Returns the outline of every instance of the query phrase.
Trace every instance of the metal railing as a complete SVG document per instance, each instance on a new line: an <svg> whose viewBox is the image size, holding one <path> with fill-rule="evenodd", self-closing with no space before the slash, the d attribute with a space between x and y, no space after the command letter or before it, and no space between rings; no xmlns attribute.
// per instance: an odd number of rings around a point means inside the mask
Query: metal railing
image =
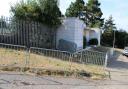
<svg viewBox="0 0 128 89"><path fill-rule="evenodd" d="M32 47L28 49L27 47L23 46L15 45L0 43L0 68L4 68L5 67L6 69L3 70L7 70L7 68L12 68L12 69L9 70L16 70L14 71L18 70L13 68L16 68L21 69L21 71L27 71L26 67L27 68L31 70L28 71L37 71L41 69L44 70L51 70L48 72L53 72L53 70L64 71L64 75L65 73L65 71L77 71L77 72L85 70L84 71L94 72L89 70L93 70L92 68L97 71L98 74L100 70L101 71L104 71L105 66L106 68L107 58L105 53L103 53L97 52L85 50L82 51L77 53L71 53L63 51L48 49L42 48Z"/></svg>
<svg viewBox="0 0 128 89"><path fill-rule="evenodd" d="M81 51L77 53L74 54L79 55L80 58L79 59L81 58L82 63L88 64L101 65L101 66L105 64L106 57L106 53L99 52L95 51L94 51L85 50Z"/></svg>
<svg viewBox="0 0 128 89"><path fill-rule="evenodd" d="M18 45L14 45L8 44L0 43L0 58L1 60L4 59L4 61L9 60L7 59L12 60L8 57L10 57L15 60L18 60L19 58L21 59L22 57L22 60L28 58L25 56L30 56L30 54L34 54L42 56L50 57L65 61L69 61L85 64L91 64L104 66L105 65L106 57L107 54L99 52L85 50L77 53L72 53L64 51L50 49L40 48L32 47L29 49L26 48L28 47ZM8 56L9 55L11 56ZM12 56L14 57L11 57ZM29 62L29 59L28 60Z"/></svg>
<svg viewBox="0 0 128 89"><path fill-rule="evenodd" d="M30 49L31 53L33 53L44 56L55 58L65 61L69 61L85 64L90 64L99 65L103 66L105 63L106 58L106 54L104 53L92 51L85 50L78 53L73 53L62 51L57 50L47 49L41 48L31 47Z"/></svg>
<svg viewBox="0 0 128 89"><path fill-rule="evenodd" d="M38 22L28 21L17 20L8 18L1 18L0 21L0 68L4 68L4 70L13 70L17 71L17 67L19 69L21 69L21 71L29 70L30 71L34 71L31 69L45 69L50 70L50 69L54 70L75 71L82 70L91 72L92 68L94 68L94 70L98 70L100 71L104 70L105 67L106 69L107 61L107 57L105 53L98 52L85 50L80 50L79 52L73 53L68 52L64 51L50 49L51 48L55 48L56 44L55 43L57 42L54 42L56 38L55 36L55 32L52 28L52 30L49 28ZM48 48L50 48L49 49L45 49Z"/></svg>
<svg viewBox="0 0 128 89"><path fill-rule="evenodd" d="M8 44L0 43L0 66L3 67L12 67L10 66L17 67L25 67L26 66L27 54L26 56L27 50L26 51L27 48L25 46L15 45Z"/></svg>
<svg viewBox="0 0 128 89"><path fill-rule="evenodd" d="M54 36L55 32L53 29L53 31L47 26L39 22L32 21L28 20L19 20L14 18L10 18L2 17L0 19L0 43L11 44L16 45L20 45L25 46L29 48L31 47L48 48L54 48L55 44L54 40L55 42Z"/></svg>

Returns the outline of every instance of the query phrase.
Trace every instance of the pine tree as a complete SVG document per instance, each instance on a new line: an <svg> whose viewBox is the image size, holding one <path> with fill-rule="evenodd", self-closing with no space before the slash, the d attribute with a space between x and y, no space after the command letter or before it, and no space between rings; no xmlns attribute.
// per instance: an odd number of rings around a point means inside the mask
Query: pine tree
<svg viewBox="0 0 128 89"><path fill-rule="evenodd" d="M76 0L73 4L73 1L67 10L66 9L66 14L64 14L68 17L78 17L80 12L84 11L85 9L85 2L82 0Z"/></svg>
<svg viewBox="0 0 128 89"><path fill-rule="evenodd" d="M114 45L113 44L114 32L114 31L116 28L115 23L114 25L114 21L112 16L110 16L108 20L106 20L103 28L104 30L104 32L102 36L102 43L106 44L110 46Z"/></svg>
<svg viewBox="0 0 128 89"><path fill-rule="evenodd" d="M103 26L104 20L102 17L103 14L100 8L100 4L101 5L98 0L89 0L87 4L86 5L86 24L90 27L99 27Z"/></svg>
<svg viewBox="0 0 128 89"><path fill-rule="evenodd" d="M116 27L114 23L114 21L112 15L111 15L107 21L106 19L104 26L103 25L104 33L108 33L108 34L112 33L113 30L117 28Z"/></svg>

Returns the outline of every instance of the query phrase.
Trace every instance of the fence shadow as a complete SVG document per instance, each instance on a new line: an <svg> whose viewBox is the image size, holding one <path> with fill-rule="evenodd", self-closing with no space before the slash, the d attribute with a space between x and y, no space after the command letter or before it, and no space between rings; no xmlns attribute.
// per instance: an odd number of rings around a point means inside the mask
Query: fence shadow
<svg viewBox="0 0 128 89"><path fill-rule="evenodd" d="M124 60L128 60L128 58L128 57L123 56L121 52L116 52L114 56L114 58L113 56L110 60L109 58L108 68L121 69L128 69L128 61L127 62Z"/></svg>

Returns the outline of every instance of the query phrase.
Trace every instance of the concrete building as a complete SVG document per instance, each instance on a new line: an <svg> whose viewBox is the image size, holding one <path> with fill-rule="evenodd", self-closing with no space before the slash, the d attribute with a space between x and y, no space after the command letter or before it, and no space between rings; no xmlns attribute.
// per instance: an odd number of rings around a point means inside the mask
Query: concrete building
<svg viewBox="0 0 128 89"><path fill-rule="evenodd" d="M87 28L84 22L78 18L74 17L68 17L70 18L65 18L63 21L62 25L57 29L56 40L56 48L60 50L74 52L78 50L84 49L83 48L83 37L85 34L87 42L88 43L90 39L96 38L98 41L98 45L100 45L100 29L96 28L90 28L92 29Z"/></svg>
<svg viewBox="0 0 128 89"><path fill-rule="evenodd" d="M86 43L88 46L89 40L93 39L97 39L98 40L98 44L100 47L101 35L101 29L97 28L85 28L84 31L84 33L86 37Z"/></svg>

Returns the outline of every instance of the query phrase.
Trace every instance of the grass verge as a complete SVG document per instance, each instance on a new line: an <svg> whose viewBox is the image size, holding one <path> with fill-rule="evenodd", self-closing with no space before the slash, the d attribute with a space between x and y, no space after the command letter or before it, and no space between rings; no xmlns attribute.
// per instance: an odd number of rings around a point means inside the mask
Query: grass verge
<svg viewBox="0 0 128 89"><path fill-rule="evenodd" d="M62 60L50 57L42 56L44 55L39 55L31 53L30 55L26 55L24 51L23 50L19 50L17 51L12 49L8 49L0 48L0 61L1 59L0 65L3 67L0 67L0 70L5 71L19 71L33 73L39 75L51 75L64 76L68 76L83 77L87 77L95 79L101 79L105 78L105 71L103 67L101 66L91 65L81 64L73 62L63 61Z"/></svg>

